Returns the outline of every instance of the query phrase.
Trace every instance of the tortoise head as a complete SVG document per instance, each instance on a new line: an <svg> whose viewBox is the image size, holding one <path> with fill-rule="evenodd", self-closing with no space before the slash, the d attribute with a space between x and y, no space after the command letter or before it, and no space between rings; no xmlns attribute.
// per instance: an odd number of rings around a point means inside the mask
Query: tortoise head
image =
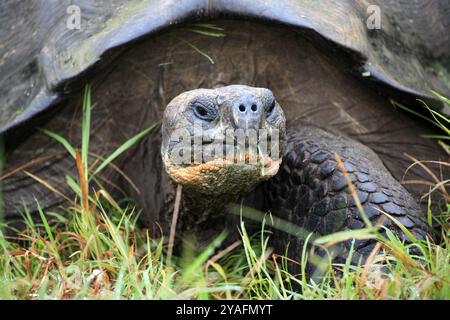
<svg viewBox="0 0 450 320"><path fill-rule="evenodd" d="M214 89L200 89L184 92L173 99L167 106L163 116L161 153L166 171L175 182L197 192L214 195L229 194L236 194L247 191L276 174L281 163L281 157L286 141L286 129L284 113L271 91L264 88L257 88L241 85L233 85Z"/></svg>

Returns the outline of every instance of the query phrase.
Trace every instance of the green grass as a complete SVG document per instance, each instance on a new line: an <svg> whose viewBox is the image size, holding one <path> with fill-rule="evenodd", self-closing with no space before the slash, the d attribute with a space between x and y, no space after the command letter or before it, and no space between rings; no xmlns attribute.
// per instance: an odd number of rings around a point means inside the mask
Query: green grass
<svg viewBox="0 0 450 320"><path fill-rule="evenodd" d="M10 242L0 231L0 299L294 299L450 299L449 203L441 213L429 214L429 220L440 225L439 234L440 242L418 241L410 234L413 244L406 245L388 231L386 237L382 237L376 227L368 224L366 229L340 233L318 238L289 224L237 205L231 208L242 217L239 227L241 238L227 247L221 246L227 235L221 234L204 250L196 252L187 238L180 256L173 256L166 237L155 240L147 229L138 228L136 223L139 213L133 203L115 200L101 186L95 177L115 159L151 131L157 124L145 130L126 142L102 161L88 162L91 100L89 87L87 87L83 106L84 114L81 152L69 144L62 136L42 130L63 145L77 164L78 177L67 176L67 183L77 195L67 208L65 216L39 210L40 222L34 222L25 209L26 229L20 233L20 242ZM314 255L313 250L303 248L301 261L296 261L304 272L307 261L320 263L322 272L309 279L302 273L295 275L288 274L286 259L273 253L268 244L270 233L267 229L268 225L282 226L284 231L304 237L309 244L331 250L334 243L351 238L374 238L379 242L367 265L353 266L349 263L332 265ZM249 236L246 228L247 219L260 220L261 232ZM422 252L422 256L414 256L409 252L413 246ZM432 189L437 193L438 187Z"/></svg>

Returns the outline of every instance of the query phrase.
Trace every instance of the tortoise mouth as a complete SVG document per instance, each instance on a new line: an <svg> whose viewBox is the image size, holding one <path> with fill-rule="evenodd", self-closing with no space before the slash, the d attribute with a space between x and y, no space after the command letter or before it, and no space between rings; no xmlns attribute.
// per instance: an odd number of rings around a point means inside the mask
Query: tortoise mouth
<svg viewBox="0 0 450 320"><path fill-rule="evenodd" d="M256 162L248 161L244 162L239 159L216 158L205 162L179 165L174 165L168 156L164 156L164 163L166 171L174 182L190 189L196 190L197 192L215 195L228 194L237 194L243 192L248 191L260 183L269 179L277 173L282 162L282 158L274 159L268 156ZM246 160L251 160L247 157L255 157L247 154Z"/></svg>
<svg viewBox="0 0 450 320"><path fill-rule="evenodd" d="M281 155L279 143L273 146L269 138L268 142L262 143L251 143L247 141L241 144L236 142L232 143L219 142L215 141L203 141L199 144L191 143L187 145L176 143L169 147L168 151L164 155L170 161L172 166L183 167L187 167L193 165L206 164L214 162L216 164L231 165L236 164L241 165L245 164L266 167L270 167L272 162L276 161Z"/></svg>
<svg viewBox="0 0 450 320"><path fill-rule="evenodd" d="M194 151L191 157L192 164L206 164L215 161L215 163L219 163L222 161L224 165L240 164L257 165L261 165L265 167L269 166L272 161L272 153L276 154L280 153L273 152L270 148L261 148L260 144L252 145L247 143L243 146L238 144L225 144L204 141L199 149L193 148ZM201 158L198 153L201 153ZM201 159L201 161L197 160Z"/></svg>

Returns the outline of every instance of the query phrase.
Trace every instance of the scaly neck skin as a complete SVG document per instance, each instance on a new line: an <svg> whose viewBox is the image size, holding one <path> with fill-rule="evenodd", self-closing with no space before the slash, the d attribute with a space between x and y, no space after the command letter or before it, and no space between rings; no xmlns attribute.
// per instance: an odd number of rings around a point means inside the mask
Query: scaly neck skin
<svg viewBox="0 0 450 320"><path fill-rule="evenodd" d="M181 228L183 233L187 233L195 236L198 246L202 247L211 243L222 231L226 230L230 233L234 233L237 229L238 217L227 212L226 207L229 203L238 201L239 195L226 195L214 196L203 194L193 190L183 189L183 214L181 218Z"/></svg>

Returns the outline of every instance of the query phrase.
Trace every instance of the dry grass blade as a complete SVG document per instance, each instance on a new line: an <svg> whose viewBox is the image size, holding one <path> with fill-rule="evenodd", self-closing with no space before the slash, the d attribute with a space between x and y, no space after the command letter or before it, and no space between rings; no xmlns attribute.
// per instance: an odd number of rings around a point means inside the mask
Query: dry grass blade
<svg viewBox="0 0 450 320"><path fill-rule="evenodd" d="M70 198L58 190L56 188L46 181L29 172L25 170L23 172L31 178L35 180L39 183L41 184L48 189L57 194L65 199L69 201L73 201Z"/></svg>
<svg viewBox="0 0 450 320"><path fill-rule="evenodd" d="M441 161L426 160L422 160L419 162L427 164L437 164L443 166L450 167L450 163ZM415 165L416 164L412 164L410 167Z"/></svg>
<svg viewBox="0 0 450 320"><path fill-rule="evenodd" d="M175 235L179 212L181 200L182 187L181 185L177 185L176 195L173 214L172 219L169 237L168 247L167 258L167 262L169 265L172 257Z"/></svg>
<svg viewBox="0 0 450 320"><path fill-rule="evenodd" d="M279 259L280 258L294 264L298 266L301 266L301 263L298 261L288 257L289 256L284 255L280 255L280 254L273 253L272 255L275 259Z"/></svg>
<svg viewBox="0 0 450 320"><path fill-rule="evenodd" d="M0 176L0 181L1 181L11 176L23 171L28 168L40 163L41 163L54 157L62 153L55 153L55 154L44 156L33 160L28 162L21 166L4 174L5 175Z"/></svg>
<svg viewBox="0 0 450 320"><path fill-rule="evenodd" d="M83 212L85 212L89 211L88 196L88 189L87 185L86 176L79 151L76 148L76 162L78 173L79 176L81 189L82 207Z"/></svg>
<svg viewBox="0 0 450 320"><path fill-rule="evenodd" d="M139 196L141 193L139 189L136 185L131 179L131 178L124 173L119 167L112 162L110 162L107 167L115 171L128 182L130 186L134 189ZM97 160L104 161L107 159L95 153L91 152L89 152L89 155L97 159ZM102 179L104 179L103 176Z"/></svg>
<svg viewBox="0 0 450 320"><path fill-rule="evenodd" d="M94 176L110 165L111 162L121 155L127 150L129 149L145 136L149 133L155 128L160 125L160 121L145 129L125 142L120 146L112 153L96 168L92 174ZM83 162L86 163L88 162Z"/></svg>
<svg viewBox="0 0 450 320"><path fill-rule="evenodd" d="M403 154L414 162L414 163L409 166L405 172L405 176L409 170L416 165L418 165L422 168L423 168L425 172L429 174L430 177L434 180L435 184L439 184L441 180L424 164L424 161L421 161L408 154ZM448 198L449 196L445 186L441 185L440 184L439 188L444 195Z"/></svg>
<svg viewBox="0 0 450 320"><path fill-rule="evenodd" d="M272 256L272 260L275 267L275 269L276 275L280 284L282 290L281 291L283 294L283 296L286 300L287 298L286 289L284 283L281 273L280 269L277 262L276 257L273 253Z"/></svg>
<svg viewBox="0 0 450 320"><path fill-rule="evenodd" d="M239 241L236 241L224 249L222 250L211 258L209 259L205 265L205 278L208 279L208 268L226 255L234 250L242 244L242 242L238 240Z"/></svg>
<svg viewBox="0 0 450 320"><path fill-rule="evenodd" d="M441 183L437 184L429 181L423 180L402 180L401 183L405 185L424 185L428 186L433 187L431 191L423 195L422 198L423 199L431 195L431 193L436 189L434 188L439 188L439 186L444 185ZM441 196L444 197L447 202L450 202L450 196L441 193ZM441 188L440 191L442 191Z"/></svg>
<svg viewBox="0 0 450 320"><path fill-rule="evenodd" d="M206 269L208 266L208 264L214 263L216 262L223 257L228 253L232 251L241 245L243 243L240 240L236 241L218 253L208 260L208 262L205 266Z"/></svg>
<svg viewBox="0 0 450 320"><path fill-rule="evenodd" d="M378 242L377 242L375 246L371 252L365 263L365 265L363 271L360 276L360 283L364 283L363 284L367 282L367 277L369 270L369 269L373 262L376 256L382 245L382 243Z"/></svg>

